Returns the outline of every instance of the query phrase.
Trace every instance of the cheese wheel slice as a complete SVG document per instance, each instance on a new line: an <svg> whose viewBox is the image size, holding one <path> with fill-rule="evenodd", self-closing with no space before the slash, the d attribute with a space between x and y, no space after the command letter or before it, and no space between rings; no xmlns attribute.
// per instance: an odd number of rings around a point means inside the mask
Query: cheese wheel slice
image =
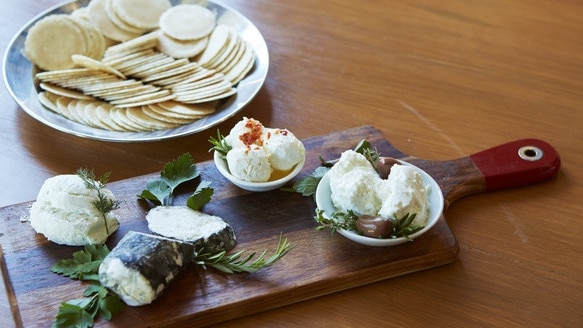
<svg viewBox="0 0 583 328"><path fill-rule="evenodd" d="M157 206L149 211L146 217L148 224L148 228L153 232L166 237L176 239L193 244L196 251L208 252L212 253L220 251L228 251L235 247L236 243L236 237L233 228L221 218L217 216L207 214L190 208L186 206Z"/></svg>

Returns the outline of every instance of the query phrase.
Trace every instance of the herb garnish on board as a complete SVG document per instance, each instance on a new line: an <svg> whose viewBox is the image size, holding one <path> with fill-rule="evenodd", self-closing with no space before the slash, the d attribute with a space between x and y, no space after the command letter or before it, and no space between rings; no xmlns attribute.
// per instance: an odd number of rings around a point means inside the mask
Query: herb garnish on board
<svg viewBox="0 0 583 328"><path fill-rule="evenodd" d="M110 251L106 245L86 245L84 249L73 253L72 258L59 260L51 267L51 271L72 279L91 282L82 295L86 297L62 302L59 308L52 327L76 327L85 328L92 327L96 318L111 320L113 315L118 313L125 307L125 303L114 293L102 286L99 280L98 271L100 264ZM224 273L252 273L272 265L288 253L295 247L280 233L278 243L272 255L268 257L268 248L261 252L242 250L232 254L222 251L207 253L202 250L193 258L193 263L205 269L213 268ZM161 173L159 178L148 182L146 187L138 197L152 202L157 205L171 205L174 189L182 183L192 180L200 176L190 154L186 153L177 159L167 163ZM97 179L92 171L80 169L78 173L88 186L98 191L98 199L94 204L104 215L119 206L119 202L113 202L100 193L100 189L105 186L109 173ZM197 210L201 208L210 201L214 191L210 186L210 181L201 181L197 186L194 192L186 201L188 207Z"/></svg>
<svg viewBox="0 0 583 328"><path fill-rule="evenodd" d="M110 175L110 171L97 178L93 170L89 170L85 168L86 169L78 169L76 173L83 181L85 184L86 188L95 190L97 193L97 199L92 202L96 209L100 212L103 219L106 231L106 235L109 236L109 227L107 221L107 214L112 211L119 208L120 202L107 197L102 193L102 189L105 187Z"/></svg>

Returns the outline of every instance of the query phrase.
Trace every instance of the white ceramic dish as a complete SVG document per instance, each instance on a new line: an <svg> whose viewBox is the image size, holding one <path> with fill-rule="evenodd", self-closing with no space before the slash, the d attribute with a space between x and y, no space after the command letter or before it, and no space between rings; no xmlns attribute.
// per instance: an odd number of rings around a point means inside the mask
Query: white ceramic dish
<svg viewBox="0 0 583 328"><path fill-rule="evenodd" d="M353 241L364 245L381 247L384 246L393 246L408 242L422 235L434 226L442 215L444 206L444 198L441 190L438 184L429 174L415 166L400 160L400 164L409 165L415 167L422 177L424 184L429 187L428 197L429 205L429 212L427 222L423 229L409 236L409 239L403 237L391 239L386 239L374 238L361 235L356 232L342 229L338 230L341 235ZM325 212L322 214L329 218L336 209L331 200L331 194L329 176L325 174L318 185L315 196L317 207Z"/></svg>
<svg viewBox="0 0 583 328"><path fill-rule="evenodd" d="M250 191L257 192L261 192L273 190L280 188L288 182L299 174L303 167L305 162L305 156L301 162L297 164L291 172L286 176L277 180L266 182L251 182L242 180L236 177L231 174L228 168L227 161L220 157L219 153L215 151L214 154L214 162L216 167L221 174L231 182L237 186L243 189Z"/></svg>
<svg viewBox="0 0 583 328"><path fill-rule="evenodd" d="M116 142L137 142L156 141L184 136L200 132L219 124L236 114L253 99L262 86L266 78L269 64L269 58L267 46L262 35L252 22L236 11L228 7L210 0L206 1L206 7L216 15L218 24L224 24L235 28L242 37L252 45L256 56L255 66L251 71L237 86L237 93L220 103L216 112L204 118L189 124L172 129L150 132L126 132L108 131L87 126L73 122L43 107L37 98L38 90L33 78L34 65L23 55L24 42L29 29L39 20L48 15L70 13L78 8L85 7L89 4L90 0L75 0L65 2L41 13L27 23L16 34L10 42L4 55L3 68L3 79L8 91L22 109L35 119L62 132L93 139ZM173 5L192 1L182 0L170 0Z"/></svg>

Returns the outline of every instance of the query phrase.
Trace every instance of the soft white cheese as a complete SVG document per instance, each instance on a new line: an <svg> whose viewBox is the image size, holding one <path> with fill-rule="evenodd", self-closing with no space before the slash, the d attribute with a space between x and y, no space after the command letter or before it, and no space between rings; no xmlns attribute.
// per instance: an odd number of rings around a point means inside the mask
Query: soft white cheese
<svg viewBox="0 0 583 328"><path fill-rule="evenodd" d="M154 290L147 279L137 270L126 267L120 259L113 258L105 263L100 265L99 272L102 285L114 290L127 305L134 306L138 306L152 303L161 291Z"/></svg>
<svg viewBox="0 0 583 328"><path fill-rule="evenodd" d="M420 173L413 166L394 164L387 179L382 181L383 186L378 189L382 192L382 205L378 213L379 217L392 218L396 216L399 219L408 214L416 213L415 224L421 225L425 225L428 215L428 190L424 185Z"/></svg>
<svg viewBox="0 0 583 328"><path fill-rule="evenodd" d="M56 243L64 245L79 246L89 244L99 244L104 242L108 236L104 220L101 214L92 203L97 199L97 191L86 187L84 182L78 175L59 175L47 179L40 190L37 199L32 205L30 211L30 222L35 231L44 235L48 239ZM119 221L115 213L111 212L106 215L108 227L110 235L119 228ZM115 201L115 197L110 190L104 188L100 190L107 198Z"/></svg>
<svg viewBox="0 0 583 328"><path fill-rule="evenodd" d="M262 124L258 121L252 118L243 117L243 119L234 125L229 134L225 136L225 140L232 148L242 147L244 148L248 146L243 141L240 137L245 134L249 134L253 132L251 127L254 127L258 130L254 132L256 132L258 136L262 136L264 132L264 128ZM258 144L259 146L262 144Z"/></svg>
<svg viewBox="0 0 583 328"><path fill-rule="evenodd" d="M270 163L270 155L265 151L263 147L253 147L249 149L239 147L231 149L228 153L226 157L228 164L230 173L234 176L242 180L257 182L264 182L268 181L273 170Z"/></svg>
<svg viewBox="0 0 583 328"><path fill-rule="evenodd" d="M336 208L343 211L352 211L357 215L376 215L381 206L381 199L376 191L377 184L381 179L368 160L363 155L352 150L342 152L340 160L334 165L328 173L330 179L331 199Z"/></svg>
<svg viewBox="0 0 583 328"><path fill-rule="evenodd" d="M292 133L286 129L272 128L264 127L262 123L252 118L244 118L236 124L225 138L226 143L233 147L227 154L226 159L229 170L233 176L246 181L255 182L265 182L269 180L274 170L283 171L288 171L303 160L305 156L305 148L302 142Z"/></svg>
<svg viewBox="0 0 583 328"><path fill-rule="evenodd" d="M387 179L382 179L365 156L352 150L344 151L339 160L328 172L331 192L331 199L335 207L339 210L346 211L351 210L357 215L368 215L379 216L387 219L396 217L400 219L407 214L416 214L414 224L425 225L428 215L428 191L419 172L413 166L394 164Z"/></svg>
<svg viewBox="0 0 583 328"><path fill-rule="evenodd" d="M186 206L157 206L149 211L146 217L148 224L148 228L153 232L163 236L189 242L194 242L202 238L204 239L226 228L227 224L222 218L194 210Z"/></svg>
<svg viewBox="0 0 583 328"><path fill-rule="evenodd" d="M283 129L271 129L267 128L265 133L264 142L264 146L271 155L270 160L271 165L274 169L284 171L290 170L305 157L305 148L303 144L294 134L287 130Z"/></svg>

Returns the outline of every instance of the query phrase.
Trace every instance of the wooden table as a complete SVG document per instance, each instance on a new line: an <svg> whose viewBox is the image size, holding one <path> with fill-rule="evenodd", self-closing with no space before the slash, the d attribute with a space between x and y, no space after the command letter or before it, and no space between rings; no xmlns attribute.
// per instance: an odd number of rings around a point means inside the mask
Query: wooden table
<svg viewBox="0 0 583 328"><path fill-rule="evenodd" d="M302 139L364 125L375 125L399 150L423 159L440 160L459 158L511 140L531 137L547 141L561 153L562 167L557 177L541 184L462 198L447 210L446 218L460 245L459 259L454 263L225 322L221 327L294 327L411 326L522 326L573 327L583 325L583 268L581 219L583 210L583 110L583 65L580 57L583 52L583 6L571 1L367 1L256 1L224 1L256 24L268 44L270 56L269 74L263 89L242 112L216 127L226 131L243 116L257 118L267 126L288 128ZM112 180L121 180L158 171L169 160L189 151L198 162L211 159L207 141L216 129L164 142L132 143L107 143L64 134L42 124L23 112L3 86L0 90L1 181L0 207L33 200L46 177L73 172L80 167L92 167L97 172L112 171ZM30 19L59 0L0 2L0 47L3 53L12 35ZM307 253L305 261L319 261Z"/></svg>

